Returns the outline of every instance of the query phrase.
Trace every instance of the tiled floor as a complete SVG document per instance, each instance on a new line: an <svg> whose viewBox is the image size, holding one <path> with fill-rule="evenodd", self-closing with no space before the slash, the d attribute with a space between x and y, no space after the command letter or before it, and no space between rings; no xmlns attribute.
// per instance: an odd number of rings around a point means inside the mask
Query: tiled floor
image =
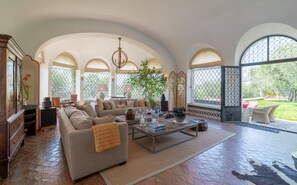
<svg viewBox="0 0 297 185"><path fill-rule="evenodd" d="M232 175L231 171L235 170L243 172L253 170L247 161L247 158L252 158L264 164L270 165L276 160L284 163L294 169L293 161L290 155L291 152L297 150L297 134L283 132L277 133L279 134L236 125L229 123L222 123L209 120L209 126L215 127L237 133L236 135L213 148L181 164L155 176L137 184L142 185L181 185L208 184L240 185L245 183ZM11 164L9 178L0 182L3 184L17 185L49 184L72 184L69 174L59 138L58 128L44 132L40 132L37 136L32 136L26 137L25 145ZM98 172L80 181L77 185L96 184L105 184Z"/></svg>

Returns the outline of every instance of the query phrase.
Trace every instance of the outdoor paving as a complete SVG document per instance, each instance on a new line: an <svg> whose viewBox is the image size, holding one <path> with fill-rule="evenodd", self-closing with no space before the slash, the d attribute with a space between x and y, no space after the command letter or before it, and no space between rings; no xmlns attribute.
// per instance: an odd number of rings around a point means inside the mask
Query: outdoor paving
<svg viewBox="0 0 297 185"><path fill-rule="evenodd" d="M290 153L297 150L297 134L285 132L274 133L236 125L228 123L223 123L216 121L208 120L209 126L218 128L236 133L236 135L222 143L189 160L178 165L157 175L138 183L138 185L151 185L155 184L162 185L191 185L195 184L216 185L238 185L245 184L245 182L236 178L230 171L234 170L241 172L246 172L253 169L246 159L250 158L254 159L261 163L271 166L273 161L279 161L294 169L294 165ZM44 132L40 132L37 136L30 136L26 137L24 146L16 157L11 163L9 177L0 183L5 185L34 184L72 184L60 140L58 128ZM88 177L77 183L77 185L96 184L106 184L98 172Z"/></svg>
<svg viewBox="0 0 297 185"><path fill-rule="evenodd" d="M255 122L251 121L249 123L257 125L259 125L267 127L274 128L290 132L295 132L297 135L297 122L286 120L279 119L275 119L275 122L272 122L268 124L260 123Z"/></svg>

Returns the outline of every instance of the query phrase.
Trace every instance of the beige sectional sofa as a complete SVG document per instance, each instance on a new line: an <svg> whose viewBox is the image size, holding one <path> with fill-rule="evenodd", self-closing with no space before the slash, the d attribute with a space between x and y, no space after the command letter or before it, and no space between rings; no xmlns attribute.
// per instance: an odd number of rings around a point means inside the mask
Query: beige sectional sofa
<svg viewBox="0 0 297 185"><path fill-rule="evenodd" d="M148 107L148 103L145 101L141 103L139 102L142 100L134 99L112 99L108 100L104 100L103 110L98 104L98 100L97 99L97 103L95 106L95 111L97 112L97 116L100 117L105 116L110 114L115 115L124 115L127 109L132 109L136 110L143 109L147 109ZM106 105L105 103L112 101L117 106L113 107L110 104L110 107L104 105ZM127 102L130 102L133 101L133 105L132 105ZM119 106L119 105L123 105L124 107ZM106 109L109 108L111 109Z"/></svg>
<svg viewBox="0 0 297 185"><path fill-rule="evenodd" d="M119 123L120 135L121 144L118 146L102 152L96 153L95 148L94 137L92 128L88 128L80 130L76 130L68 117L63 109L60 109L58 118L59 120L59 127L61 139L69 170L71 178L74 181L83 177L102 170L109 167L120 164L124 164L126 162L128 155L128 131L127 122Z"/></svg>

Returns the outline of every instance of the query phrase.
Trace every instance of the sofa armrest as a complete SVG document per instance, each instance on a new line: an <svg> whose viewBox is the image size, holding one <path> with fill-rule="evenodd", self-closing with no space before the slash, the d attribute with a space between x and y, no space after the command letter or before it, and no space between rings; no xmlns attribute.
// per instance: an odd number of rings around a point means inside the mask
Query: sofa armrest
<svg viewBox="0 0 297 185"><path fill-rule="evenodd" d="M94 136L92 128L88 129L80 130L76 130L69 134L70 146L67 148L70 150L71 156L70 161L67 160L67 163L71 163L71 167L69 169L72 179L77 179L98 171L99 171L126 161L128 157L128 127L127 123L123 122L119 124L121 144L120 145L105 151L101 152L96 152L95 147Z"/></svg>

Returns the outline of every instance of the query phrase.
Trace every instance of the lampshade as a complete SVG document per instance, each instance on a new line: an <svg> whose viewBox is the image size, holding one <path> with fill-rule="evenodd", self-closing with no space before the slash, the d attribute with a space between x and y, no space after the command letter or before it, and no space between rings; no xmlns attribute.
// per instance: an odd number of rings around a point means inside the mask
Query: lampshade
<svg viewBox="0 0 297 185"><path fill-rule="evenodd" d="M133 90L133 86L129 84L126 84L124 87L124 91L129 92L131 92Z"/></svg>
<svg viewBox="0 0 297 185"><path fill-rule="evenodd" d="M108 89L107 85L105 84L100 84L97 86L97 90L102 92L103 91L107 91Z"/></svg>

